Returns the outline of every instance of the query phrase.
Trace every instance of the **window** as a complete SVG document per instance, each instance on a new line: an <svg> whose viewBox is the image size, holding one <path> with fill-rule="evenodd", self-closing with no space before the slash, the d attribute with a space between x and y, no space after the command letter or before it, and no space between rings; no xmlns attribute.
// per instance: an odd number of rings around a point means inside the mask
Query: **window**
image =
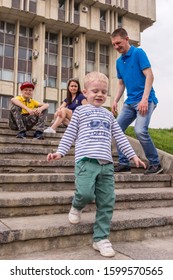
<svg viewBox="0 0 173 280"><path fill-rule="evenodd" d="M3 109L9 109L10 107L10 103L11 97L2 95L0 95L0 108Z"/></svg>
<svg viewBox="0 0 173 280"><path fill-rule="evenodd" d="M45 43L45 80L44 82L45 86L56 88L57 80L57 74L58 68L57 64L58 52L58 35L54 33L46 32Z"/></svg>
<svg viewBox="0 0 173 280"><path fill-rule="evenodd" d="M13 81L14 75L14 57L15 39L15 25L13 24L2 21L0 21L0 79L9 81Z"/></svg>
<svg viewBox="0 0 173 280"><path fill-rule="evenodd" d="M12 0L12 8L20 9L20 1L18 0Z"/></svg>
<svg viewBox="0 0 173 280"><path fill-rule="evenodd" d="M15 25L14 24L6 23L6 33L9 34L13 34L14 36L15 32Z"/></svg>
<svg viewBox="0 0 173 280"><path fill-rule="evenodd" d="M49 106L48 109L48 113L50 114L54 114L56 110L57 106L57 102L54 102L48 101Z"/></svg>
<svg viewBox="0 0 173 280"><path fill-rule="evenodd" d="M27 37L27 28L23 26L20 26L19 32L19 36L23 37Z"/></svg>
<svg viewBox="0 0 173 280"><path fill-rule="evenodd" d="M95 43L91 42L88 42L87 40L86 45L86 73L96 70L94 69L95 67Z"/></svg>
<svg viewBox="0 0 173 280"><path fill-rule="evenodd" d="M32 13L36 13L36 8L37 0L23 0L22 4L23 6L23 10L28 11Z"/></svg>
<svg viewBox="0 0 173 280"><path fill-rule="evenodd" d="M101 43L100 48L100 72L104 73L108 78L109 76L109 47L106 45L102 45Z"/></svg>
<svg viewBox="0 0 173 280"><path fill-rule="evenodd" d="M65 88L64 87L69 79L73 77L73 39L70 37L63 36L62 39L62 71L61 84L61 88ZM66 86L65 87L66 89Z"/></svg>
<svg viewBox="0 0 173 280"><path fill-rule="evenodd" d="M5 26L5 22L1 21L0 22L0 32L3 32L4 34Z"/></svg>
<svg viewBox="0 0 173 280"><path fill-rule="evenodd" d="M36 13L36 6L37 0L29 0L29 11L32 13Z"/></svg>
<svg viewBox="0 0 173 280"><path fill-rule="evenodd" d="M8 81L13 81L14 77L14 71L7 70L3 70L1 73L0 79Z"/></svg>
<svg viewBox="0 0 173 280"><path fill-rule="evenodd" d="M27 56L27 49L21 48L19 48L19 53L18 58L21 59L26 60Z"/></svg>
<svg viewBox="0 0 173 280"><path fill-rule="evenodd" d="M57 34L51 33L49 33L49 39L50 43L55 44L59 43L58 42L58 39Z"/></svg>
<svg viewBox="0 0 173 280"><path fill-rule="evenodd" d="M14 46L5 45L5 49L4 54L6 57L14 57Z"/></svg>
<svg viewBox="0 0 173 280"><path fill-rule="evenodd" d="M30 28L24 26L20 26L19 31L19 42L18 61L18 82L22 82L21 83L27 80L27 81L31 81L32 77L32 55L33 37L33 30Z"/></svg>
<svg viewBox="0 0 173 280"><path fill-rule="evenodd" d="M121 28L122 26L122 16L118 15L118 28Z"/></svg>
<svg viewBox="0 0 173 280"><path fill-rule="evenodd" d="M111 6L111 0L105 0L105 4L110 4Z"/></svg>
<svg viewBox="0 0 173 280"><path fill-rule="evenodd" d="M3 45L0 44L0 56L3 56L4 52L4 48Z"/></svg>
<svg viewBox="0 0 173 280"><path fill-rule="evenodd" d="M124 0L124 9L127 10L128 10L128 0Z"/></svg>
<svg viewBox="0 0 173 280"><path fill-rule="evenodd" d="M65 21L65 0L59 0L58 3L58 19L64 21Z"/></svg>
<svg viewBox="0 0 173 280"><path fill-rule="evenodd" d="M79 4L78 3L74 3L74 23L79 25L80 15L79 8Z"/></svg>
<svg viewBox="0 0 173 280"><path fill-rule="evenodd" d="M102 31L106 31L106 11L100 10L100 30Z"/></svg>

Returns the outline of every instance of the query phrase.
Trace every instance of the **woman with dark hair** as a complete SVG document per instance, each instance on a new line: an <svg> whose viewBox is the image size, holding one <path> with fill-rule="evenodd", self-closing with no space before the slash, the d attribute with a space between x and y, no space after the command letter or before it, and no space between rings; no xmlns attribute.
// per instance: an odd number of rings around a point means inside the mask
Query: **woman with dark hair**
<svg viewBox="0 0 173 280"><path fill-rule="evenodd" d="M64 100L60 107L58 107L54 115L54 121L51 127L49 127L43 131L45 132L43 133L56 133L56 128L62 124L66 126L68 126L69 122L71 119L73 113L76 108L77 107L81 105L87 104L87 101L84 95L82 94L79 81L76 79L71 79L68 81L67 88L67 96Z"/></svg>

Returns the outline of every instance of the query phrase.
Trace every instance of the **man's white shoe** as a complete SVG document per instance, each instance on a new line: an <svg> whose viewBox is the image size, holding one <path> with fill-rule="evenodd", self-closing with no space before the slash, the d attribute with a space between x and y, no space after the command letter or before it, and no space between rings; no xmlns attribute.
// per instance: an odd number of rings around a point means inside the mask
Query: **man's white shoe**
<svg viewBox="0 0 173 280"><path fill-rule="evenodd" d="M80 222L81 218L81 211L77 209L72 206L68 215L68 220L69 218L70 223L74 224L78 224Z"/></svg>
<svg viewBox="0 0 173 280"><path fill-rule="evenodd" d="M97 242L94 242L93 244L93 248L98 251L99 251L102 256L107 257L111 257L115 256L115 252L112 247L112 245L108 239L104 239Z"/></svg>
<svg viewBox="0 0 173 280"><path fill-rule="evenodd" d="M56 133L56 132L53 128L49 127L43 131L45 132L43 133Z"/></svg>

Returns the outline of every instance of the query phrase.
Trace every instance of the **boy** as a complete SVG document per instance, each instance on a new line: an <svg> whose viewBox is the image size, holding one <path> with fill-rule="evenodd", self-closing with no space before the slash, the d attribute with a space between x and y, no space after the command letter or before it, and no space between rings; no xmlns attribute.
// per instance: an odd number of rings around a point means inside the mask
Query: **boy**
<svg viewBox="0 0 173 280"><path fill-rule="evenodd" d="M33 92L34 88L35 88L34 84L33 84L29 82L23 82L20 88L21 90L21 95L15 97L11 99L12 105L10 112L9 119L9 127L14 130L18 130L19 132L16 137L24 139L26 136L26 131L31 129L35 124L36 126L36 130L34 134L34 138L39 139L44 139L43 137L43 133L45 124L45 120L48 112L47 109L50 106L47 104L41 103L33 99L32 100Z"/></svg>
<svg viewBox="0 0 173 280"><path fill-rule="evenodd" d="M120 128L116 120L111 112L101 106L105 103L108 92L108 79L104 74L97 72L91 72L86 75L84 81L84 90L83 92L86 97L89 104L80 106L76 109L68 126L61 140L56 153L51 153L46 156L48 161L62 158L68 151L75 140L75 180L76 188L75 195L72 202L72 206L68 216L70 223L75 224L79 223L80 221L82 209L89 203L93 202L95 199L96 209L96 219L93 230L93 248L101 253L104 257L111 257L115 255L112 245L108 239L110 232L110 226L115 202L114 183L114 169L111 148L112 136L115 139L121 150L125 153L129 160L133 160L137 167L141 164L145 169L145 164L137 157L128 140Z"/></svg>

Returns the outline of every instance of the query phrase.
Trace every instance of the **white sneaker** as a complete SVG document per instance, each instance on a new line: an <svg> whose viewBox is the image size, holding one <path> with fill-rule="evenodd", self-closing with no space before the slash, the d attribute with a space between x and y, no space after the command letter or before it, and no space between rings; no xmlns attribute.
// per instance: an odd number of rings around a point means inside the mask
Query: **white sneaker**
<svg viewBox="0 0 173 280"><path fill-rule="evenodd" d="M99 251L102 256L107 257L111 257L115 256L115 252L112 247L112 245L108 239L104 239L97 242L94 242L93 244L93 248L98 251Z"/></svg>
<svg viewBox="0 0 173 280"><path fill-rule="evenodd" d="M49 127L43 131L45 132L43 133L56 133L56 132L53 128Z"/></svg>
<svg viewBox="0 0 173 280"><path fill-rule="evenodd" d="M69 218L70 223L75 224L79 223L81 219L81 212L82 211L78 210L72 206L68 215L68 220Z"/></svg>

